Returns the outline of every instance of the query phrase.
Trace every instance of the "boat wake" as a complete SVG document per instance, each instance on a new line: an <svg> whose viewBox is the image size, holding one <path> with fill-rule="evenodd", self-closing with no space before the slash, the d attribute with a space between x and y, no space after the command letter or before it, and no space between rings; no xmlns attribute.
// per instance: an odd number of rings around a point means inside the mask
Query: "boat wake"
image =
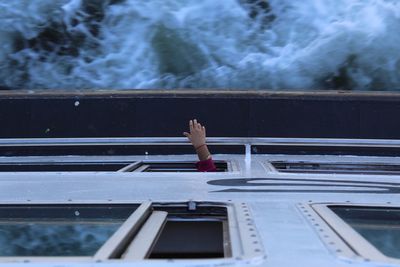
<svg viewBox="0 0 400 267"><path fill-rule="evenodd" d="M292 90L334 89L347 90L400 90L400 33L400 2L396 0L308 0L304 1L282 0L270 0L269 4L260 0L153 0L149 1L135 0L18 0L14 1L0 0L0 87L4 89L112 89L185 88L214 88Z"/></svg>

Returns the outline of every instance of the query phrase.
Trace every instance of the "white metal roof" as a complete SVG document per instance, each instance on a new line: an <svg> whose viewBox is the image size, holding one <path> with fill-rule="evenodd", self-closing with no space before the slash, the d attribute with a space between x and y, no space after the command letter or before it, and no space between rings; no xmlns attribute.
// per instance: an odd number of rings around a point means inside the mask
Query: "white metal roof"
<svg viewBox="0 0 400 267"><path fill-rule="evenodd" d="M310 174L286 173L279 173L267 163L276 160L290 160L334 162L389 163L400 164L400 157L342 156L318 155L252 155L251 160L245 155L235 155L221 154L214 155L214 159L234 162L238 169L230 172L218 173L158 173L122 172L0 172L0 204L76 203L141 203L145 201L162 202L209 201L232 203L246 203L254 220L254 224L262 240L265 258L243 259L193 260L172 260L156 261L152 260L135 262L135 266L223 266L325 266L392 266L388 263L367 261L356 255L348 247L346 253L338 252L344 245L339 241L333 245L328 244L338 239L334 232L330 232L331 237L329 243L321 237L319 225L324 226L324 221L320 219L318 223L313 222L307 215L310 211L310 204L323 203L366 204L400 206L400 176L392 175ZM50 157L55 161L114 161L123 160L134 161L143 160L196 161L196 155L150 155L145 156L68 156ZM77 263L55 262L29 264L40 266L91 266L96 265L119 266L132 264L116 261L98 263ZM44 161L43 157L0 157L0 163L15 161L21 162L34 161ZM313 214L312 218L319 218Z"/></svg>

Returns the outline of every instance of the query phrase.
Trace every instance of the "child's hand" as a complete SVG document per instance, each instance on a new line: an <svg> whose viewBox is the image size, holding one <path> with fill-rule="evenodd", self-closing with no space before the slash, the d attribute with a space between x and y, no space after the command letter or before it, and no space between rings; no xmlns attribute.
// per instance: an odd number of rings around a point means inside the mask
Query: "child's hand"
<svg viewBox="0 0 400 267"><path fill-rule="evenodd" d="M190 141L195 148L196 149L206 144L206 131L205 127L198 123L196 119L189 121L189 125L190 133L186 132L183 133Z"/></svg>
<svg viewBox="0 0 400 267"><path fill-rule="evenodd" d="M196 119L192 120L190 120L189 123L190 133L185 132L183 133L190 141L194 147L196 151L200 161L211 160L211 155L206 144L206 131L205 127L198 123ZM215 170L215 168L214 164L212 164L213 168L211 169Z"/></svg>

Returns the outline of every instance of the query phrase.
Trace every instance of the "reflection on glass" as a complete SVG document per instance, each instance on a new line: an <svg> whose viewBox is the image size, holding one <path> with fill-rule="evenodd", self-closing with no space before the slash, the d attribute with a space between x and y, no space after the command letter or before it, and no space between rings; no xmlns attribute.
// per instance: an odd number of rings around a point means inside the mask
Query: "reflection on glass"
<svg viewBox="0 0 400 267"><path fill-rule="evenodd" d="M93 256L97 251L113 234L124 222L137 207L133 205L95 205L33 205L29 206L19 205L8 205L0 206L0 257L22 257L39 256L43 257L54 256Z"/></svg>
<svg viewBox="0 0 400 267"><path fill-rule="evenodd" d="M0 224L0 256L92 256L118 228L122 223L122 221L113 222L95 221L87 221L85 222L50 222L13 222Z"/></svg>
<svg viewBox="0 0 400 267"><path fill-rule="evenodd" d="M344 207L334 206L336 207L329 207L342 219L374 246L382 253L387 256L395 258L400 258L400 209L392 208L385 208L351 207Z"/></svg>

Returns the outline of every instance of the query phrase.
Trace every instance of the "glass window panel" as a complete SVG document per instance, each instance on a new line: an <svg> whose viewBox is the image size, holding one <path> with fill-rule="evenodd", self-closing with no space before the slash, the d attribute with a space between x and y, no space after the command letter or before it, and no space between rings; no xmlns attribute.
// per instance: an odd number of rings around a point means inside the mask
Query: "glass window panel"
<svg viewBox="0 0 400 267"><path fill-rule="evenodd" d="M8 164L2 163L0 166L0 172L41 172L64 171L74 172L85 171L117 171L130 164L128 163L6 163Z"/></svg>
<svg viewBox="0 0 400 267"><path fill-rule="evenodd" d="M332 206L329 208L347 223L356 231L374 246L383 254L389 257L400 258L400 208L369 207L356 207Z"/></svg>
<svg viewBox="0 0 400 267"><path fill-rule="evenodd" d="M388 164L366 163L340 163L332 162L334 163L320 162L284 162L278 161L276 162L271 162L276 169L281 172L304 173L332 173L355 174L400 174L400 165L396 164Z"/></svg>
<svg viewBox="0 0 400 267"><path fill-rule="evenodd" d="M33 222L13 221L9 223L0 223L0 256L16 257L21 256L25 257L30 256L92 256L102 245L118 228L124 222L120 220L111 222L100 221L72 222L51 222L53 223L35 221Z"/></svg>
<svg viewBox="0 0 400 267"><path fill-rule="evenodd" d="M37 206L9 207L0 207L0 256L7 257L50 256L93 256L96 252L107 240L122 224L135 209L136 207L114 206L66 206L62 207L48 206Z"/></svg>

